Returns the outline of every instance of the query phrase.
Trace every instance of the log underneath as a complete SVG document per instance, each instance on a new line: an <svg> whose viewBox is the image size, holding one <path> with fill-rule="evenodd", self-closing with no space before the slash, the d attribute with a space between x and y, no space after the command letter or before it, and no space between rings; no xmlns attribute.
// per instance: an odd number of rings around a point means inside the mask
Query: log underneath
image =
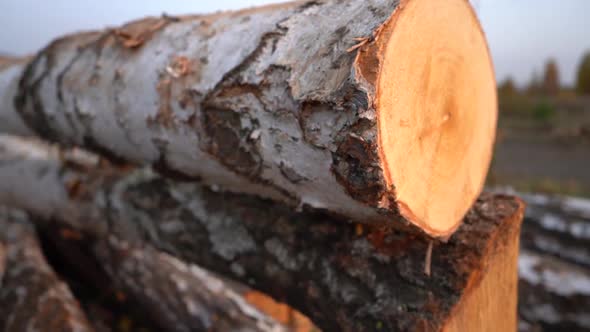
<svg viewBox="0 0 590 332"><path fill-rule="evenodd" d="M0 224L0 247L6 247L6 270L0 282L0 330L5 331L89 332L93 330L67 285L59 279L45 260L38 243L33 228L20 216L8 215L2 210Z"/></svg>
<svg viewBox="0 0 590 332"><path fill-rule="evenodd" d="M519 273L521 277L519 284L519 312L522 322L523 330L534 331L535 326L538 330L557 331L590 331L590 279L590 270L548 255L543 255L533 251L523 250L519 264Z"/></svg>
<svg viewBox="0 0 590 332"><path fill-rule="evenodd" d="M54 41L34 58L26 68L21 64L8 65L0 74L1 116L11 133L23 132L22 120L37 134L56 141L85 146L118 159L153 165L165 173L201 178L211 185L282 201L295 206L312 206L358 221L416 225L431 236L450 236L481 191L490 160L496 125L496 101L494 77L487 46L476 17L467 1L393 0L325 1L296 2L206 16L147 18L116 29L72 35Z"/></svg>
<svg viewBox="0 0 590 332"><path fill-rule="evenodd" d="M528 195L523 195L527 203L527 208L521 241L522 251L519 266L520 281L519 286L519 312L523 332L548 331L590 331L590 269L590 200L570 197L555 197L540 195Z"/></svg>
<svg viewBox="0 0 590 332"><path fill-rule="evenodd" d="M242 332L282 332L288 330L247 303L238 292L214 275L197 266L185 263L148 245L140 247L133 246L112 236L106 240L95 239L79 233L69 228L53 224L38 228L40 232L53 245L54 251L70 274L78 275L78 283L101 290L103 294L113 286L120 298L124 297L135 313L142 319L148 320L161 330L173 332L185 332L198 331L221 332L229 331Z"/></svg>
<svg viewBox="0 0 590 332"><path fill-rule="evenodd" d="M195 183L178 183L164 179L147 170L134 171L124 175L100 174L107 168L80 167L82 163L62 162L63 153L43 155L35 146L28 146L29 154L19 154L17 146L6 144L3 156L11 162L0 162L0 200L13 204L47 218L51 217L81 232L100 238L115 236L133 245L149 244L177 257L243 282L299 310L325 331L420 331L451 330L462 324L484 330L500 326L514 331L516 320L516 252L523 205L519 200L508 196L483 196L467 215L461 228L447 243L435 243L429 264L430 276L425 273L425 259L429 245L423 238L386 228L346 224L322 214L294 212L290 207L243 195L215 192ZM19 186L8 180L19 178ZM10 145L17 151L8 152Z"/></svg>

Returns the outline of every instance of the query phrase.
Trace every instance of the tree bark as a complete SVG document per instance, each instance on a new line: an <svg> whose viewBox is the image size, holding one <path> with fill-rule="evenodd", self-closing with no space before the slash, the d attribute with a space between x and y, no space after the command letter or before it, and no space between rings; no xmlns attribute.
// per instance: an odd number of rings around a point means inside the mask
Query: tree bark
<svg viewBox="0 0 590 332"><path fill-rule="evenodd" d="M590 305L590 250L587 243L590 238L590 201L586 199L554 196L522 194L527 203L527 210L522 235L522 244L523 250L519 264L520 277L519 290L519 309L523 331L559 330L578 331L590 331L590 313L587 309Z"/></svg>
<svg viewBox="0 0 590 332"><path fill-rule="evenodd" d="M590 200L580 198L556 197L541 195L528 195L524 194L523 197L526 201L528 206L525 226L523 230L523 246L527 249L546 254L552 255L567 262L590 269L590 249L588 245L590 238Z"/></svg>
<svg viewBox="0 0 590 332"><path fill-rule="evenodd" d="M60 280L46 262L38 243L33 229L21 215L11 215L2 209L0 219L0 247L6 247L5 266L6 270L0 282L0 328L4 331L23 331L74 332L93 331L80 307L66 284Z"/></svg>
<svg viewBox="0 0 590 332"><path fill-rule="evenodd" d="M137 306L135 312L158 325L160 329L167 331L189 332L194 331L286 331L286 328L260 312L244 300L241 295L217 277L197 266L185 263L148 245L140 247L130 245L110 235L106 240L93 239L70 228L52 224L40 228L42 233L49 237L70 269L78 267L77 275L88 274L88 261L95 265L90 269L103 277L88 276L81 281L99 289L104 289L105 285L111 285L129 299L128 304Z"/></svg>
<svg viewBox="0 0 590 332"><path fill-rule="evenodd" d="M497 269L498 257L514 255L523 208L519 200L506 196L483 196L467 215L463 227L446 243L435 243L429 267L431 276L425 274L425 258L429 244L419 237L387 228L344 224L325 215L314 213L296 213L290 207L248 196L212 191L196 183L178 183L163 179L146 169L115 176L104 167L80 172L80 163L62 163L63 154L54 154L54 160L40 153L40 145L9 144L5 139L3 159L0 163L0 202L13 204L46 218L53 217L81 232L103 239L114 236L132 246L147 243L174 256L243 282L288 304L310 317L315 324L325 331L366 331L378 329L396 331L403 331L452 329L454 319L479 319L483 325L489 327L503 319L509 321L516 309L506 302L500 315L461 316L462 307L472 299L495 297L509 299L516 297L516 286L510 286L509 280L516 284L516 264L510 266L510 259L501 264L507 284L490 294L485 281L488 271ZM19 177L19 183L7 181Z"/></svg>
<svg viewBox="0 0 590 332"><path fill-rule="evenodd" d="M14 99L18 92L19 84L22 74L30 59L26 58L5 58L0 56L0 132L6 133L7 132L16 135L31 135L34 133L25 123L17 111L15 107Z"/></svg>
<svg viewBox="0 0 590 332"><path fill-rule="evenodd" d="M72 35L56 40L36 55L23 72L23 64L8 66L0 73L3 95L0 119L11 119L0 127L10 133L23 133L22 119L33 132L53 141L87 147L115 159L156 166L163 173L201 179L210 185L278 200L294 206L311 206L359 221L414 225L433 236L450 236L480 192L491 155L496 115L493 76L483 35L468 3L458 0L443 3L418 0L401 2L396 0L344 1L329 0L296 2L239 11L200 16L146 18L115 29ZM413 23L419 26L424 38L414 38ZM427 55L415 58L411 52ZM444 48L444 54L434 50Z"/></svg>
<svg viewBox="0 0 590 332"><path fill-rule="evenodd" d="M535 327L542 330L590 331L590 314L588 310L590 306L590 270L549 255L527 250L523 250L520 258L519 267L520 280L519 285L519 311L523 327L531 330Z"/></svg>

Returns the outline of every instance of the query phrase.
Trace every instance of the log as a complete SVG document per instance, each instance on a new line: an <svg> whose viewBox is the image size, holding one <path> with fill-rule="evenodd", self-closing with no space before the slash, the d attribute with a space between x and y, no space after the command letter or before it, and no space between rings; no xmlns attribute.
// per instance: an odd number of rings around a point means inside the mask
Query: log
<svg viewBox="0 0 590 332"><path fill-rule="evenodd" d="M0 330L7 331L83 332L94 330L89 324L83 312L66 284L60 280L45 260L38 243L33 229L22 216L9 214L3 209L0 213L0 247L6 247L5 265L6 270L0 284Z"/></svg>
<svg viewBox="0 0 590 332"><path fill-rule="evenodd" d="M590 200L581 198L553 196L537 194L520 194L527 203L527 207L521 241L522 250L519 265L520 280L519 285L519 311L521 319L521 330L526 331L558 330L563 331L590 331L590 313L587 309L590 305L590 249L587 244L590 239Z"/></svg>
<svg viewBox="0 0 590 332"><path fill-rule="evenodd" d="M172 256L154 249L148 245L142 247L132 246L112 235L106 240L85 236L70 228L53 224L40 227L40 231L51 241L67 268L77 270L70 272L82 276L90 272L101 276L84 276L80 282L92 287L105 290L105 284L115 287L120 297L124 297L129 304L135 306L135 311L138 315L155 322L160 330L184 332L197 331L239 331L243 332L270 331L279 332L288 330L250 305L229 285L207 271L195 265L187 264ZM96 266L89 268L88 262Z"/></svg>
<svg viewBox="0 0 590 332"><path fill-rule="evenodd" d="M42 155L42 145L9 144L4 140L0 169L0 202L14 204L41 217L51 218L80 232L99 238L118 237L133 246L149 244L178 258L242 282L302 312L324 331L417 331L455 331L463 325L482 331L495 331L498 326L506 330L516 330L516 254L523 204L516 198L500 195L483 195L467 215L462 226L447 243L425 241L422 237L384 227L368 227L361 224L349 224L320 213L295 212L291 207L250 196L214 191L198 183L180 183L165 179L146 169L114 175L103 166L81 170L80 163L63 162L63 153ZM424 258L432 245L430 262ZM8 180L19 178L18 184Z"/></svg>
<svg viewBox="0 0 590 332"><path fill-rule="evenodd" d="M522 239L524 248L555 257L566 262L590 269L590 248L588 244L590 237L590 200L581 198L540 195L520 194L526 201L528 206L524 226Z"/></svg>
<svg viewBox="0 0 590 332"><path fill-rule="evenodd" d="M0 56L0 132L9 132L15 135L31 135L35 132L31 131L15 110L14 99L18 91L19 81L24 70L27 64L30 59L26 58L9 58Z"/></svg>
<svg viewBox="0 0 590 332"><path fill-rule="evenodd" d="M523 327L530 330L535 326L540 330L571 331L590 331L590 280L590 269L579 266L549 255L544 255L533 251L523 250L519 263L520 280L519 285L519 311Z"/></svg>
<svg viewBox="0 0 590 332"><path fill-rule="evenodd" d="M196 178L234 192L254 194L296 206L309 206L365 223L387 223L404 227L406 223L432 236L444 238L452 234L481 191L491 158L497 113L494 76L485 38L469 3L463 0L434 1L424 0L328 1L303 1L201 16L146 18L114 29L77 34L58 39L37 54L18 77L20 65L8 66L0 75L10 88L19 79L18 88L5 91L0 116L24 122L36 134L53 141L87 147L117 160L154 166L165 174Z"/></svg>

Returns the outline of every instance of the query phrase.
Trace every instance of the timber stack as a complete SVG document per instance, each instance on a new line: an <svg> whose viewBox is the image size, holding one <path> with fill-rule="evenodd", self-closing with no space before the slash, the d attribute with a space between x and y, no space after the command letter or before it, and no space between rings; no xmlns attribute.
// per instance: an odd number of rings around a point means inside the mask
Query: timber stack
<svg viewBox="0 0 590 332"><path fill-rule="evenodd" d="M496 129L497 107L493 69L484 35L469 3L464 0L429 1L425 0L326 0L294 2L206 15L147 18L102 31L77 33L56 40L30 58L0 60L0 204L4 205L2 234L20 224L36 255L22 260L12 258L20 249L8 238L0 241L0 269L7 277L22 264L37 261L50 278L67 280L56 300L77 314L55 323L95 330L99 320L84 297L81 305L69 303L76 296L106 291L151 315L146 325L172 331L283 331L291 328L265 314L257 300L247 301L242 283L300 311L323 331L463 331L515 331L516 323L518 240L524 205L517 197L481 194L491 158ZM24 310L0 316L0 324L26 324L38 320L36 312ZM56 287L22 279L38 292ZM28 303L36 303L35 292L25 292ZM15 291L0 283L0 296Z"/></svg>

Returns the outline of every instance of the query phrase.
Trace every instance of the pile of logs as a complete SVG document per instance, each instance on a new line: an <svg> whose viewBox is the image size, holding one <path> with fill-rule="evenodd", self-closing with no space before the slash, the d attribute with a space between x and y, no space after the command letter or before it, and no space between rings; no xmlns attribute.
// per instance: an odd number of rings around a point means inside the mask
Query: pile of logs
<svg viewBox="0 0 590 332"><path fill-rule="evenodd" d="M501 294L496 300L516 309L516 246L524 205L510 196L484 194L467 215L462 226L447 243L434 242L427 275L424 271L430 240L390 228L348 223L316 211L298 212L287 205L269 202L256 197L212 190L201 184L169 180L148 169L124 169L77 150L65 151L34 140L2 136L0 168L0 200L14 208L28 211L30 217L5 215L9 223L34 223L59 265L74 271L76 281L108 293L110 285L130 298L154 320L153 324L167 330L225 330L240 326L247 330L273 330L282 328L243 301L232 288L199 267L205 268L264 292L304 313L322 330L373 330L377 326L387 330L440 329L443 325L457 331L465 324L490 326L489 318L474 320L468 318L478 314L496 317L500 302L488 307L489 292ZM18 309L21 321L10 317L11 324L29 324L34 315ZM11 269L20 270L19 264L10 264L11 242L6 241L8 255L6 275L12 275ZM24 291L23 296L41 301L42 297ZM42 307L43 303L36 303L33 308Z"/></svg>
<svg viewBox="0 0 590 332"><path fill-rule="evenodd" d="M521 251L519 259L519 310L521 331L563 330L572 331L590 331L590 268L590 200L586 199L521 194L527 204L527 210L521 236Z"/></svg>
<svg viewBox="0 0 590 332"><path fill-rule="evenodd" d="M517 266L521 271L520 328L531 330L549 327L588 328L585 229L584 222L557 222L544 216L526 226L518 265L520 227L525 205L519 198L501 194L480 195L491 158L497 114L494 76L485 39L468 1L393 0L303 1L211 15L148 18L103 31L78 33L55 40L31 58L0 60L0 329L8 331L282 331L318 329L327 331L512 331L517 328ZM272 312L276 301L287 304L288 319ZM566 288L558 278L562 277L575 282Z"/></svg>

